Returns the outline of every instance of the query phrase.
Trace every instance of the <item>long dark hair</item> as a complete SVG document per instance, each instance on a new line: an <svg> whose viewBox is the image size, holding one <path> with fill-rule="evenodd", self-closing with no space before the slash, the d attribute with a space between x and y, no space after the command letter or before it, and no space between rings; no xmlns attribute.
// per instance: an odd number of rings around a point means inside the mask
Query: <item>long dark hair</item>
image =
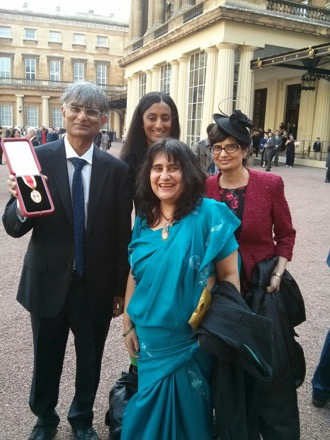
<svg viewBox="0 0 330 440"><path fill-rule="evenodd" d="M164 154L167 159L179 165L182 172L183 191L176 205L173 220L179 220L194 210L197 205L201 203L204 194L206 177L200 165L196 155L193 152L185 143L173 138L168 138L163 140L156 142L148 149L147 156L138 174L136 181L136 189L137 213L142 217L146 219L149 226L158 224L160 213L160 201L151 188L150 177L150 173L155 159L158 154Z"/></svg>
<svg viewBox="0 0 330 440"><path fill-rule="evenodd" d="M170 136L177 139L180 137L180 128L178 112L176 105L171 97L167 93L161 92L150 92L143 96L137 106L133 114L124 145L121 151L120 158L129 164L133 170L133 173L136 175L141 164L145 159L148 148L148 141L143 126L143 115L153 104L163 102L167 104L171 109L172 116Z"/></svg>

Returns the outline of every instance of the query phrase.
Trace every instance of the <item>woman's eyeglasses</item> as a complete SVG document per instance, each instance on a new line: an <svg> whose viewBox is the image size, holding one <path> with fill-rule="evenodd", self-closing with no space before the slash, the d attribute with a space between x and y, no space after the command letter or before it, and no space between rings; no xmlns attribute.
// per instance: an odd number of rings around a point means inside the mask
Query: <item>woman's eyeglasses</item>
<svg viewBox="0 0 330 440"><path fill-rule="evenodd" d="M240 147L240 145L234 144L229 144L222 147L222 146L216 144L211 147L210 148L212 154L217 155L221 153L223 149L224 150L228 153L228 154L236 152Z"/></svg>
<svg viewBox="0 0 330 440"><path fill-rule="evenodd" d="M87 118L94 119L98 119L102 114L102 113L95 109L86 108L74 105L66 105L66 106L72 114L77 116L81 114L81 113L83 110Z"/></svg>

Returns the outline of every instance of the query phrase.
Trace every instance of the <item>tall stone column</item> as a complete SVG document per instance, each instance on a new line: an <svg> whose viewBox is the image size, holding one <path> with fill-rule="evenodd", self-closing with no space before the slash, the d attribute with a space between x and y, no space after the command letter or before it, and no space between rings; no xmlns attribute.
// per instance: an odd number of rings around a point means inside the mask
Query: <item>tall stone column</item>
<svg viewBox="0 0 330 440"><path fill-rule="evenodd" d="M181 1L183 0L173 0L173 15L176 15L179 11L181 7Z"/></svg>
<svg viewBox="0 0 330 440"><path fill-rule="evenodd" d="M211 47L204 49L207 54L207 63L205 83L204 100L203 112L201 128L201 138L206 137L206 129L209 124L213 121L212 116L214 112L214 91L216 84L220 79L216 77L216 65L218 49L215 47Z"/></svg>
<svg viewBox="0 0 330 440"><path fill-rule="evenodd" d="M146 93L148 93L152 91L152 72L151 70L147 70L145 71L146 75Z"/></svg>
<svg viewBox="0 0 330 440"><path fill-rule="evenodd" d="M123 120L122 135L127 132L127 124L130 119L127 118L130 117L131 113L131 109L132 95L132 77L128 76L125 78L127 82L126 103L126 112L125 112Z"/></svg>
<svg viewBox="0 0 330 440"><path fill-rule="evenodd" d="M239 70L239 74L237 95L237 99L236 108L241 110L244 113L251 119L253 115L253 72L250 68L250 62L253 58L253 54L257 47L247 46L241 46L239 49L241 53Z"/></svg>
<svg viewBox="0 0 330 440"><path fill-rule="evenodd" d="M126 77L127 83L127 88L126 107L126 112L125 123L123 129L127 129L126 123L128 119L127 119L130 114L131 105L132 97L132 77Z"/></svg>
<svg viewBox="0 0 330 440"><path fill-rule="evenodd" d="M319 135L321 141L330 141L330 123L329 119L330 99L330 82L324 79L320 79L318 82L316 92L316 102L314 115L313 136L314 141ZM322 151L326 150L328 145L324 146ZM322 157L324 159L326 158L323 154Z"/></svg>
<svg viewBox="0 0 330 440"><path fill-rule="evenodd" d="M171 62L170 60L171 70L171 76L170 91L170 95L174 101L176 103L177 103L178 97L178 80L179 64L177 60L172 60Z"/></svg>
<svg viewBox="0 0 330 440"><path fill-rule="evenodd" d="M147 31L148 31L152 29L154 25L154 12L155 4L154 0L148 0L148 20Z"/></svg>
<svg viewBox="0 0 330 440"><path fill-rule="evenodd" d="M131 12L130 12L132 28L132 32L131 37L132 41L135 41L141 38L143 34L143 1L141 0L131 0Z"/></svg>
<svg viewBox="0 0 330 440"><path fill-rule="evenodd" d="M159 77L160 69L159 67L155 67L151 69L152 74L151 81L151 91L159 91L160 89L160 84Z"/></svg>
<svg viewBox="0 0 330 440"><path fill-rule="evenodd" d="M111 114L111 128L115 130L117 139L120 138L121 134L121 130L120 115L115 111L113 111L109 114Z"/></svg>
<svg viewBox="0 0 330 440"><path fill-rule="evenodd" d="M186 143L187 126L186 122L187 118L187 112L188 90L188 67L190 56L184 56L178 59L179 65L178 75L177 98L176 104L178 109L179 117L181 128L181 139Z"/></svg>
<svg viewBox="0 0 330 440"><path fill-rule="evenodd" d="M128 95L130 95L129 101L130 103L129 107L127 107L127 119L126 117L127 122L126 129L128 130L131 119L134 111L137 105L139 100L138 95L138 74L133 74L131 78L131 86L129 90L128 88Z"/></svg>
<svg viewBox="0 0 330 440"><path fill-rule="evenodd" d="M194 0L182 0L181 5L181 10L185 10L188 9L195 4Z"/></svg>
<svg viewBox="0 0 330 440"><path fill-rule="evenodd" d="M152 1L152 2L154 6L154 17L153 24L154 26L158 26L164 23L165 21L165 1L163 0L159 1Z"/></svg>
<svg viewBox="0 0 330 440"><path fill-rule="evenodd" d="M218 57L214 95L214 109L213 113L219 113L219 103L221 111L228 115L232 114L233 108L233 95L234 73L235 51L237 45L222 43L215 46L218 48Z"/></svg>
<svg viewBox="0 0 330 440"><path fill-rule="evenodd" d="M42 125L47 128L50 124L49 119L49 102L50 96L42 96Z"/></svg>
<svg viewBox="0 0 330 440"><path fill-rule="evenodd" d="M19 127L23 127L24 125L24 112L23 101L24 95L15 95L16 97L16 125Z"/></svg>
<svg viewBox="0 0 330 440"><path fill-rule="evenodd" d="M132 42L133 38L133 12L134 0L131 0L130 5L129 23L128 32L128 39L129 43Z"/></svg>
<svg viewBox="0 0 330 440"><path fill-rule="evenodd" d="M310 141L313 137L313 131L315 111L316 101L316 93L308 91L302 90L300 97L299 115L298 124L298 130L295 138L299 141L301 139L309 141L308 143L304 142L300 142L300 147L296 148L296 153L301 153L302 149L307 150L309 145L310 145ZM286 100L284 100L284 104L279 108L286 108ZM279 90L278 96L286 93L283 93L283 90ZM280 103L277 105L280 106Z"/></svg>

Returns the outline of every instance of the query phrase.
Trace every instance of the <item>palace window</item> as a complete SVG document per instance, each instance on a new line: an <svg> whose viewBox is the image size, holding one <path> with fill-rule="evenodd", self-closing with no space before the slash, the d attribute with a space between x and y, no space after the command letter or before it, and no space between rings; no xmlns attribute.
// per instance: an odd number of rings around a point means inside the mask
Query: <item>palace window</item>
<svg viewBox="0 0 330 440"><path fill-rule="evenodd" d="M170 94L170 87L172 72L172 68L171 64L168 63L162 66L161 65L161 70L160 89L161 91L166 93Z"/></svg>
<svg viewBox="0 0 330 440"><path fill-rule="evenodd" d="M62 128L63 126L63 118L61 108L53 108L52 112L53 122L53 126L56 127Z"/></svg>
<svg viewBox="0 0 330 440"><path fill-rule="evenodd" d="M3 127L11 127L14 125L13 122L12 110L12 106L4 105L0 105L0 125Z"/></svg>
<svg viewBox="0 0 330 440"><path fill-rule="evenodd" d="M4 78L11 78L11 58L9 57L0 57L0 77L2 80L2 82Z"/></svg>
<svg viewBox="0 0 330 440"><path fill-rule="evenodd" d="M38 107L36 106L27 106L26 113L27 120L27 124L29 127L33 127L37 128L39 124L38 123Z"/></svg>
<svg viewBox="0 0 330 440"><path fill-rule="evenodd" d="M85 67L84 63L79 62L75 62L73 65L73 81L76 82L80 81L84 81L84 67Z"/></svg>
<svg viewBox="0 0 330 440"><path fill-rule="evenodd" d="M144 72L140 74L138 80L138 85L139 99L141 99L144 94L145 96L146 92L146 72L145 74Z"/></svg>
<svg viewBox="0 0 330 440"><path fill-rule="evenodd" d="M49 42L60 43L61 41L61 32L55 31L49 31Z"/></svg>
<svg viewBox="0 0 330 440"><path fill-rule="evenodd" d="M99 85L106 85L107 83L107 65L105 64L97 64L96 69L96 83Z"/></svg>
<svg viewBox="0 0 330 440"><path fill-rule="evenodd" d="M61 81L61 62L57 60L50 60L49 63L49 67L50 81Z"/></svg>
<svg viewBox="0 0 330 440"><path fill-rule="evenodd" d="M192 55L190 59L189 74L188 97L188 107L187 130L187 144L191 146L195 145L200 139L200 131L203 113L205 84L207 55L205 51L201 51Z"/></svg>
<svg viewBox="0 0 330 440"><path fill-rule="evenodd" d="M6 26L0 26L0 38L11 38L11 28Z"/></svg>
<svg viewBox="0 0 330 440"><path fill-rule="evenodd" d="M30 59L26 58L25 61L25 79L31 80L35 80L36 78L36 65L37 67L36 59L32 58Z"/></svg>
<svg viewBox="0 0 330 440"><path fill-rule="evenodd" d="M37 33L36 29L26 28L24 31L24 38L28 40L37 40Z"/></svg>
<svg viewBox="0 0 330 440"><path fill-rule="evenodd" d="M85 45L85 35L83 34L74 33L73 36L73 44Z"/></svg>
<svg viewBox="0 0 330 440"><path fill-rule="evenodd" d="M104 36L97 36L97 46L102 47L108 47L108 37Z"/></svg>

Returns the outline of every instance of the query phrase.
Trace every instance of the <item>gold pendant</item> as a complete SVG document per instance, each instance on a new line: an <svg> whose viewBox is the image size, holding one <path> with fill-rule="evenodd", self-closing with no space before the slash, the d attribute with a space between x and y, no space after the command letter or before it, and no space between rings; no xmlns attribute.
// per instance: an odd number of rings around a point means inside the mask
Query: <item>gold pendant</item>
<svg viewBox="0 0 330 440"><path fill-rule="evenodd" d="M162 239L165 240L167 239L169 235L168 230L164 230L164 227L161 234L162 235Z"/></svg>
<svg viewBox="0 0 330 440"><path fill-rule="evenodd" d="M169 236L169 228L173 226L173 222L166 222L163 227L162 230L161 235L163 240L167 240Z"/></svg>

